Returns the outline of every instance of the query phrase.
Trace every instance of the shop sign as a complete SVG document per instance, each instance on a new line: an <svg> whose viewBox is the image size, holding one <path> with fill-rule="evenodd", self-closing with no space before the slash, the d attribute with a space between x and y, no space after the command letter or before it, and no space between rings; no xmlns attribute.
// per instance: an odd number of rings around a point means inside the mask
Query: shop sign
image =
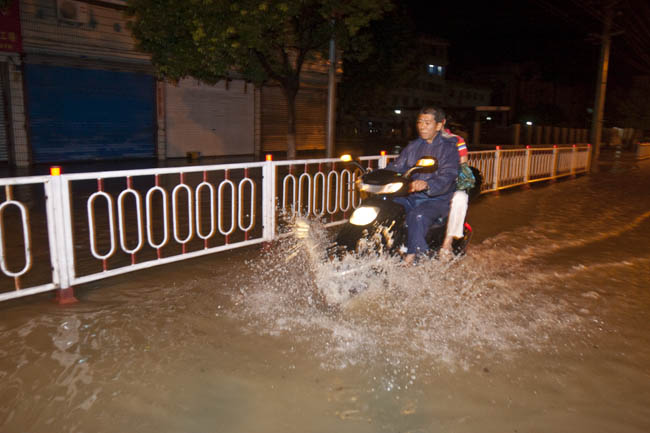
<svg viewBox="0 0 650 433"><path fill-rule="evenodd" d="M22 46L20 20L19 5L19 0L11 0L6 9L0 11L0 51L11 52L22 52Z"/></svg>

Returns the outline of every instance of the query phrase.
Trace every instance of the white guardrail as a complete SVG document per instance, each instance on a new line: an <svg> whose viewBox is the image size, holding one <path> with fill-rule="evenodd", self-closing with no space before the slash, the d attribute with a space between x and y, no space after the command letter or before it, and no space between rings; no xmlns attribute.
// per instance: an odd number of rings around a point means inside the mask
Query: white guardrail
<svg viewBox="0 0 650 433"><path fill-rule="evenodd" d="M249 245L272 241L283 235L283 216L301 215L321 218L328 225L342 224L362 200L353 186L360 173L336 159L298 160L115 171L1 179L0 206L0 271L0 301L53 290L68 291L73 286L137 270ZM482 193L589 171L590 149L587 145L568 148L543 148L470 152L470 164L480 169L484 177ZM397 155L361 157L363 164L371 168L382 168Z"/></svg>

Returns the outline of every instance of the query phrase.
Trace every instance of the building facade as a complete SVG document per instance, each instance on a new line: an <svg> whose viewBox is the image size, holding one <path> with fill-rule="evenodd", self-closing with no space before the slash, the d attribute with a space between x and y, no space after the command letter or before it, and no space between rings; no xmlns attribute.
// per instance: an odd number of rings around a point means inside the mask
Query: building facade
<svg viewBox="0 0 650 433"><path fill-rule="evenodd" d="M213 86L189 78L173 83L157 80L148 55L139 51L128 27L125 0L78 1L74 0L13 0L0 22L0 98L4 122L0 126L0 161L17 166L64 161L121 160L140 158L161 159L199 155L208 157L241 155L258 156L263 152L286 149L286 104L278 88L272 85L259 89L243 80L222 81ZM323 149L325 145L327 84L326 65L308 65L304 82L298 96L297 149Z"/></svg>
<svg viewBox="0 0 650 433"><path fill-rule="evenodd" d="M357 128L345 130L349 137L353 133L354 137L372 144L364 147L376 152L378 147L386 150L402 144L418 135L414 126L420 109L425 106L437 106L447 110L452 116L455 132L470 130L474 118L473 114L476 106L488 105L491 101L491 91L488 87L467 82L447 80L449 43L443 39L428 37L418 39L417 49L419 62L416 66L417 70L407 84L395 88L388 93L388 109L384 107L359 117ZM468 112L472 112L466 125L460 124Z"/></svg>

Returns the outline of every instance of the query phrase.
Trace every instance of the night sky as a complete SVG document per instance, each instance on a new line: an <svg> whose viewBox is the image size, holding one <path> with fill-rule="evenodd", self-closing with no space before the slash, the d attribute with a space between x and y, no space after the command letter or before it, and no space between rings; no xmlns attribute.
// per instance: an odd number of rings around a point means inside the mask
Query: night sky
<svg viewBox="0 0 650 433"><path fill-rule="evenodd" d="M445 6L426 12L421 3L413 1L406 2L419 31L447 39L451 44L449 55L450 62L449 77L453 78L466 69L470 70L485 65L496 65L508 62L536 61L544 68L545 78L570 83L594 83L599 62L600 46L595 36L602 32L602 23L597 17L602 13L601 2L585 0L502 0L498 2L446 2ZM650 73L650 64L640 61L624 36L633 37L638 41L637 50L650 50L650 11L647 0L624 0L618 3L614 30L625 30L627 35L614 36L611 51L610 78L614 84L624 82L631 74ZM642 23L649 24L644 29Z"/></svg>

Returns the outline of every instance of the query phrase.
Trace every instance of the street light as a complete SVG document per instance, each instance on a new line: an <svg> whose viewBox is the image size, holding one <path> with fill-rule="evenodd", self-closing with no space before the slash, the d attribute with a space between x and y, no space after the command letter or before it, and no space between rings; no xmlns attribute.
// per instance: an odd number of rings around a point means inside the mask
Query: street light
<svg viewBox="0 0 650 433"><path fill-rule="evenodd" d="M526 125L528 126L532 126L533 124L533 122L531 121L526 121Z"/></svg>

